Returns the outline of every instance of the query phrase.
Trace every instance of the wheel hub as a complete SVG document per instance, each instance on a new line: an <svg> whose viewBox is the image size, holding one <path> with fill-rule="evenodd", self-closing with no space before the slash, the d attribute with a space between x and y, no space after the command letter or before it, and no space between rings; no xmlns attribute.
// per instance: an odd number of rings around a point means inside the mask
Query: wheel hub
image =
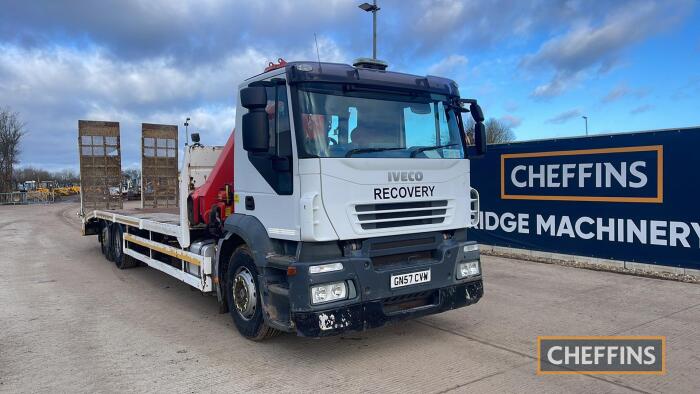
<svg viewBox="0 0 700 394"><path fill-rule="evenodd" d="M255 313L257 305L257 296L255 284L253 276L247 268L241 267L236 274L234 280L232 292L234 304L239 315L246 320L250 320Z"/></svg>

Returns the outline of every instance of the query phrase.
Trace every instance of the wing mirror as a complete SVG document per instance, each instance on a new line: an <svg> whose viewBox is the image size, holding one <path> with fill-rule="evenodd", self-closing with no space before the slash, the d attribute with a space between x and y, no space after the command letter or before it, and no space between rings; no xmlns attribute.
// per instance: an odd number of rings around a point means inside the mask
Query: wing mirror
<svg viewBox="0 0 700 394"><path fill-rule="evenodd" d="M483 122L476 122L474 126L474 131L475 147L477 155L481 156L485 154L487 150L487 139L485 127Z"/></svg>
<svg viewBox="0 0 700 394"><path fill-rule="evenodd" d="M269 149L269 124L267 112L265 110L267 103L267 96L265 87L261 86L250 86L241 90L240 97L241 106L246 108L249 112L242 116L242 125L243 147L247 152L258 153L267 152Z"/></svg>
<svg viewBox="0 0 700 394"><path fill-rule="evenodd" d="M485 154L487 150L487 139L485 127L483 123L485 119L483 112L481 108L475 101L470 104L470 112L475 122L474 134L475 140L475 146L477 154L480 156Z"/></svg>
<svg viewBox="0 0 700 394"><path fill-rule="evenodd" d="M487 150L487 139L486 130L483 122L485 119L482 108L477 103L475 99L462 99L459 101L463 104L469 104L469 111L475 123L474 128L474 139L476 154L478 156L483 156ZM465 108L462 112L467 112Z"/></svg>
<svg viewBox="0 0 700 394"><path fill-rule="evenodd" d="M472 102L470 105L470 112L472 116L472 117L476 123L480 123L484 121L485 120L483 112L481 108L476 102Z"/></svg>

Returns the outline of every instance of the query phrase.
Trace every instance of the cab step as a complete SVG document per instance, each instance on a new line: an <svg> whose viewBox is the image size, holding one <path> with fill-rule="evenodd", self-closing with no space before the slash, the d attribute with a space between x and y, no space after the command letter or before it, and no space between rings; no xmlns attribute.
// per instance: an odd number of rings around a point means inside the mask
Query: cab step
<svg viewBox="0 0 700 394"><path fill-rule="evenodd" d="M266 261L271 267L278 268L286 270L290 265L296 264L296 257L291 255L268 254L266 257Z"/></svg>

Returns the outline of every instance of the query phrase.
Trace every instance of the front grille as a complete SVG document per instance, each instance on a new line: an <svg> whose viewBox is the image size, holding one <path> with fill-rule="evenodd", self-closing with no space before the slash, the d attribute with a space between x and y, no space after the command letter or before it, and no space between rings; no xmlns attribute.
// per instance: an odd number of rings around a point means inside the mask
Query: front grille
<svg viewBox="0 0 700 394"><path fill-rule="evenodd" d="M374 268L377 269L387 266L391 266L399 264L417 264L424 263L428 261L434 261L433 251L427 250L429 251L420 251L373 257L371 260Z"/></svg>
<svg viewBox="0 0 700 394"><path fill-rule="evenodd" d="M399 296L390 297L383 300L383 306L385 314L390 314L394 313L426 306L439 304L439 294L437 290L431 290Z"/></svg>
<svg viewBox="0 0 700 394"><path fill-rule="evenodd" d="M431 236L424 237L395 240L388 241L372 242L370 247L373 252L393 249L397 248L410 247L416 247L433 246L436 242L435 236L431 234Z"/></svg>
<svg viewBox="0 0 700 394"><path fill-rule="evenodd" d="M356 205L354 214L357 222L363 230L371 230L402 227L410 226L423 225L439 224L444 222L448 216L448 211L451 210L447 200L437 200L435 201L424 201L395 203L373 204L362 204Z"/></svg>

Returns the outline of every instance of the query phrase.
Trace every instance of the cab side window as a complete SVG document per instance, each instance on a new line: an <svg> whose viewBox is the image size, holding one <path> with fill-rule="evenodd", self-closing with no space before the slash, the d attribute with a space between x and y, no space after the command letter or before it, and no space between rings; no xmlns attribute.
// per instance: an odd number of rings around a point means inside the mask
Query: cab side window
<svg viewBox="0 0 700 394"><path fill-rule="evenodd" d="M292 176L292 157L291 132L286 85L278 84L274 86L267 86L266 91L268 99L265 110L269 120L270 146L267 152L261 153L248 153L249 160L278 195L289 195L293 193Z"/></svg>

